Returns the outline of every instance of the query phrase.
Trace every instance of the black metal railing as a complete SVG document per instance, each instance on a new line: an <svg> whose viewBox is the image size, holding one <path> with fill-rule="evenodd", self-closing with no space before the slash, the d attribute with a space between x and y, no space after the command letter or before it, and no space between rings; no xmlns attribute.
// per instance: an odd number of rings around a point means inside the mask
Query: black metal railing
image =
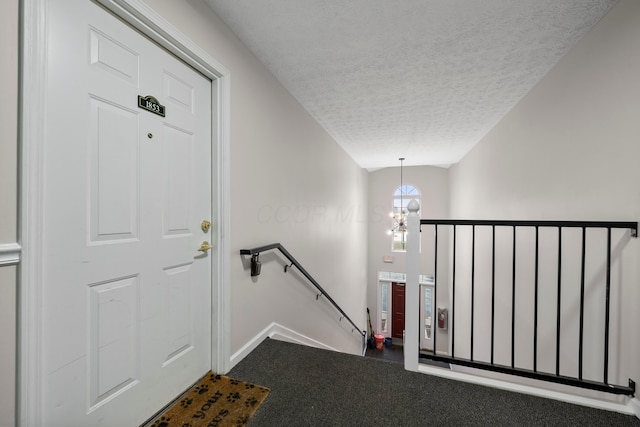
<svg viewBox="0 0 640 427"><path fill-rule="evenodd" d="M291 264L285 265L284 270L285 274L294 265L298 270L319 292L316 296L316 300L321 296L325 298L341 315L340 320L345 319L353 326L352 332L356 332L361 336L362 342L362 351L364 355L366 348L366 332L358 327L354 322L334 300L306 270L302 266L279 242L252 249L242 249L240 252L241 255L251 255L251 275L256 276L260 274L260 269L259 254L271 250L277 250L284 255Z"/></svg>
<svg viewBox="0 0 640 427"><path fill-rule="evenodd" d="M450 345L447 356L439 355L435 350L437 333L433 333L434 353L420 352L419 358L525 377L616 394L634 396L636 384L629 378L627 387L609 383L610 312L612 247L612 229L630 230L628 237L637 237L638 222L562 221L451 220L433 220L421 219L420 228L424 232L423 225L433 230L433 265L436 284L434 298L437 305L439 240L438 231L446 226L446 240L452 247L440 244L448 250L451 293L449 300L452 312L449 317ZM604 286L604 332L601 344L604 350L602 372L597 375L603 380L593 380L594 374L584 375L583 369L585 326L585 273L587 265L587 232L591 229L602 229L606 231L606 255L603 261L604 282L596 281ZM516 297L517 247L518 231L527 227L534 242L533 311L533 351L531 369L516 365ZM511 306L506 308L511 313L501 313L501 318L511 317L510 346L510 364L498 364L494 357L496 309L496 278L497 262L511 270ZM555 339L551 340L555 345L555 369L541 370L537 363L540 349L538 324L540 307L539 295L544 286L552 286L557 306L549 308L545 301L545 312L555 316ZM488 326L474 324L477 291L476 274L477 254L484 256L486 260L489 256L487 251L490 251L490 267L490 313L489 332L480 329ZM461 268L470 274L465 284L470 289L470 324L463 325L463 342L469 358L456 356L456 319L464 316L456 316L456 297L457 271ZM557 258L552 283L541 283L540 250L540 233L542 229L557 229L557 240L556 244ZM579 283L579 301L562 301L563 255L577 247L580 253L573 257L579 257L580 271L572 279L574 283ZM579 307L579 337L561 337L561 310L564 303ZM561 373L561 346L568 346L573 342L577 342L578 349L571 349L577 356L577 375L568 375ZM491 338L489 356L475 358L474 353L475 332L480 331ZM496 256L496 228L511 235L510 242L502 240L500 249L503 256L498 260ZM479 227L483 229L485 237L491 240L491 247L478 245L476 231ZM572 243L563 245L563 231L567 228L578 228L582 233L571 233ZM455 255L461 251L460 246L470 241L471 248L466 247L467 258L459 261ZM459 230L462 226L465 231L464 239L459 237ZM546 346L541 350L545 352L553 351L553 346ZM549 276L549 265L545 265L545 277ZM483 283L482 289L488 289L489 284ZM549 292L549 287L544 287L545 292ZM545 246L550 246L547 238Z"/></svg>

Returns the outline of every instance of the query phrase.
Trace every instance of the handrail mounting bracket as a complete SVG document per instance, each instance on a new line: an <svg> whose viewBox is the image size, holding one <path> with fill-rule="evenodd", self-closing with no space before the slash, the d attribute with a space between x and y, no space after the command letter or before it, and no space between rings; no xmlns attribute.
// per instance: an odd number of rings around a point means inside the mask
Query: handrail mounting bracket
<svg viewBox="0 0 640 427"><path fill-rule="evenodd" d="M261 263L259 260L259 253L253 253L251 257L251 275L252 277L259 276L261 271Z"/></svg>

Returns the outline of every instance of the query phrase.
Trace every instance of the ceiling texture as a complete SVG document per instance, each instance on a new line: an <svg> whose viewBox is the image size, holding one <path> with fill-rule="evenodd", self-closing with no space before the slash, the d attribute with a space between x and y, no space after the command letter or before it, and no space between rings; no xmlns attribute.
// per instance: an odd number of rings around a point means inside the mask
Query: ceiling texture
<svg viewBox="0 0 640 427"><path fill-rule="evenodd" d="M371 169L399 165L398 157L405 157L405 165L429 165L448 166L457 162L493 128L519 101L607 12L619 0L270 0L204 0L212 9L266 66L279 81L361 167Z"/></svg>

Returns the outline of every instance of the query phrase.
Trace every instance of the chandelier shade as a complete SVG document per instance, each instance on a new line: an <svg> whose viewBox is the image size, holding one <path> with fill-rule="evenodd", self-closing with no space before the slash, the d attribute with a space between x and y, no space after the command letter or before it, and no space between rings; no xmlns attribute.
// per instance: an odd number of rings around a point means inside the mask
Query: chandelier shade
<svg viewBox="0 0 640 427"><path fill-rule="evenodd" d="M396 188L393 194L393 206L391 214L391 227L386 233L392 237L392 251L406 251L407 227L408 206L413 199L420 203L420 191L415 186L403 184L403 162L406 158L400 157L400 186Z"/></svg>

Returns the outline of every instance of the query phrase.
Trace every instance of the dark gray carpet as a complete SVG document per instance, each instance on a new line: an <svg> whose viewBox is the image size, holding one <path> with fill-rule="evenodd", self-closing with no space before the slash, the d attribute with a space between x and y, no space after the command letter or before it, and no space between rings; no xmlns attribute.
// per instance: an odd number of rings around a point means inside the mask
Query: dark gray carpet
<svg viewBox="0 0 640 427"><path fill-rule="evenodd" d="M404 363L403 346L393 345L390 347L385 346L381 351L376 348L367 348L365 355L366 357L370 357L392 361L399 363Z"/></svg>
<svg viewBox="0 0 640 427"><path fill-rule="evenodd" d="M249 422L251 426L497 426L640 426L640 420L635 417L456 381L405 371L402 364L371 358L338 353L267 339L227 374L231 377L270 388L271 393Z"/></svg>

